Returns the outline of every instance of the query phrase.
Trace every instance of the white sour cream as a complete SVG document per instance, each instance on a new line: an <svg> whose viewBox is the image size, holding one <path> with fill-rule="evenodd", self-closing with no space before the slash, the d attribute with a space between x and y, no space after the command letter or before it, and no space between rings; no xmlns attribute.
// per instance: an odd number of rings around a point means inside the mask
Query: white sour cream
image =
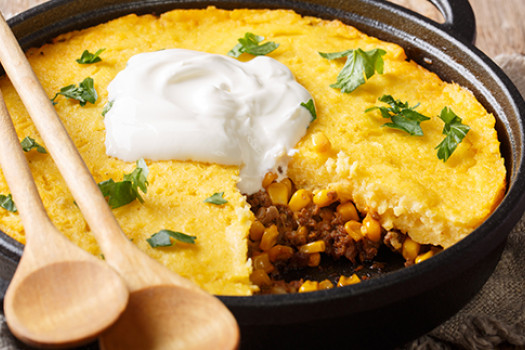
<svg viewBox="0 0 525 350"><path fill-rule="evenodd" d="M244 63L226 56L179 49L171 49L135 55L129 60L127 65L108 86L108 99L112 105L105 117L107 154L126 161L134 161L141 158L156 160L188 160L240 166L240 181L237 186L244 193L250 194L259 190L265 173L278 167L285 171L289 156L293 154L295 145L305 133L312 117L309 111L300 105L312 98L308 91L297 82L288 68L272 58L261 56Z"/></svg>

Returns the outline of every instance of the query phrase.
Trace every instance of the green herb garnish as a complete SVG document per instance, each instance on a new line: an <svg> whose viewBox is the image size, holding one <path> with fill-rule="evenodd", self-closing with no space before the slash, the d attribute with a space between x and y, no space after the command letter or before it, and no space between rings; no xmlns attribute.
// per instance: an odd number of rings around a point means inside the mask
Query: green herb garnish
<svg viewBox="0 0 525 350"><path fill-rule="evenodd" d="M399 100L395 100L391 95L384 95L378 99L380 101L390 105L390 107L372 107L365 110L365 113L374 110L379 109L383 118L391 119L392 123L385 123L383 126L401 130L416 136L422 136L423 132L420 126L420 122L431 119L413 110L419 106L419 104L409 108L408 102L403 103Z"/></svg>
<svg viewBox="0 0 525 350"><path fill-rule="evenodd" d="M314 99L309 99L306 103L302 102L301 105L302 106L306 108L310 113L312 117L311 122L313 122L317 117L315 106L313 100Z"/></svg>
<svg viewBox="0 0 525 350"><path fill-rule="evenodd" d="M173 244L172 239L179 241L184 243L195 244L196 236L192 236L179 232L163 229L146 239L149 244L152 248L161 247L172 246Z"/></svg>
<svg viewBox="0 0 525 350"><path fill-rule="evenodd" d="M443 140L435 149L439 149L437 153L438 158L446 162L464 138L469 131L470 127L462 123L462 119L455 114L450 107L444 107L441 112L439 116L445 123L442 133L447 136Z"/></svg>
<svg viewBox="0 0 525 350"><path fill-rule="evenodd" d="M6 195L0 194L0 207L1 207L11 212L16 213L17 211L17 209L13 200L11 194Z"/></svg>
<svg viewBox="0 0 525 350"><path fill-rule="evenodd" d="M133 190L137 193L137 197L141 203L144 201L138 192L139 188L143 193L147 193L147 186L148 184L147 177L149 173L149 170L144 160L145 159L139 159L136 163L136 169L132 173L124 175L123 179L132 183Z"/></svg>
<svg viewBox="0 0 525 350"><path fill-rule="evenodd" d="M108 102L104 107L102 113L101 113L104 118L105 116L109 111L112 108L114 101L108 101Z"/></svg>
<svg viewBox="0 0 525 350"><path fill-rule="evenodd" d="M45 148L38 143L32 138L28 136L21 141L21 144L23 151L28 152L32 150L33 149L35 149L40 153L46 154L47 152Z"/></svg>
<svg viewBox="0 0 525 350"><path fill-rule="evenodd" d="M86 103L89 102L93 104L95 103L98 96L94 87L94 82L92 78L88 77L79 83L78 87L74 84L61 88L59 92L54 96L52 100L53 104L58 103L54 100L61 94L67 98L78 100L81 106L85 106Z"/></svg>
<svg viewBox="0 0 525 350"><path fill-rule="evenodd" d="M349 93L353 91L358 87L363 84L375 74L375 72L382 74L384 64L382 56L386 54L386 51L379 49L374 49L366 52L359 48L354 50L349 50L332 53L319 53L322 57L331 60L347 57L346 63L338 75L336 83L329 86L340 89L344 93Z"/></svg>
<svg viewBox="0 0 525 350"><path fill-rule="evenodd" d="M89 52L88 50L84 50L80 58L75 61L79 63L80 64L90 64L95 63L101 61L101 59L99 56L104 50L105 52L105 48L101 49L97 50L94 54Z"/></svg>
<svg viewBox="0 0 525 350"><path fill-rule="evenodd" d="M117 182L111 179L101 182L98 185L104 197L108 197L108 203L112 209L120 207L129 203L137 199L142 203L144 201L139 192L139 188L143 193L147 193L147 184L148 186L147 177L149 171L144 160L141 159L136 162L137 167L132 173L123 175L123 181Z"/></svg>
<svg viewBox="0 0 525 350"><path fill-rule="evenodd" d="M217 205L222 205L228 202L227 200L223 198L224 194L224 192L218 192L220 193L215 193L211 196L205 199L204 201L205 203L209 203Z"/></svg>
<svg viewBox="0 0 525 350"><path fill-rule="evenodd" d="M261 55L265 55L275 50L280 45L276 43L271 41L263 44L259 44L264 40L264 37L253 34L254 33L247 32L243 38L239 38L238 41L239 43L232 49L228 52L228 56L237 58L243 53L247 53L258 56Z"/></svg>

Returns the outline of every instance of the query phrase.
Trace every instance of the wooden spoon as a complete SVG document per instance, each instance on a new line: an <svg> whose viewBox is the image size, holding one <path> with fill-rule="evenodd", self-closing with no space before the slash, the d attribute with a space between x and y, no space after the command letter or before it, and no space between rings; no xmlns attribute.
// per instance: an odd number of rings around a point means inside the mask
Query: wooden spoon
<svg viewBox="0 0 525 350"><path fill-rule="evenodd" d="M13 196L25 229L26 243L23 255L5 296L4 309L9 328L20 339L29 344L39 346L73 346L95 339L99 334L113 324L125 309L128 299L128 289L118 274L105 263L77 247L63 236L52 223L46 213L0 91L0 162L6 179Z"/></svg>
<svg viewBox="0 0 525 350"><path fill-rule="evenodd" d="M127 283L130 293L129 306L117 323L102 336L100 342L102 349L163 349L231 349L238 346L239 338L239 329L233 316L229 311L218 299L198 288L195 284L170 271L138 249L123 233L111 210L73 143L44 90L38 81L17 41L3 17L0 22L0 60L23 102L63 177L96 238L108 264L118 271Z"/></svg>

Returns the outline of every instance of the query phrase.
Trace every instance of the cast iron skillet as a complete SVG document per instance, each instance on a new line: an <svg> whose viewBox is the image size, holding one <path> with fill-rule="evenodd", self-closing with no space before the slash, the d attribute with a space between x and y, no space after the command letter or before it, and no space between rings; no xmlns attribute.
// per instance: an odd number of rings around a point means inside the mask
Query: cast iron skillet
<svg viewBox="0 0 525 350"><path fill-rule="evenodd" d="M511 82L493 62L471 44L475 36L475 22L472 10L467 0L434 0L430 1L444 14L445 24L437 24L410 11L380 0L145 0L55 0L13 17L9 22L24 48L39 45L60 33L93 25L127 13L160 13L175 8L201 8L211 4L221 8L291 8L302 14L330 19L337 18L371 35L399 44L405 48L409 58L436 73L445 81L454 81L470 89L489 111L497 117L497 129L508 172L508 191L502 203L488 219L468 237L433 258L415 266L390 272L356 285L324 291L292 295L277 295L246 297L220 297L237 317L242 332L242 347L247 349L288 348L327 348L338 345L347 348L387 348L401 344L429 331L455 313L478 291L492 272L499 258L508 234L525 210L523 156L524 139L522 115L525 115L525 103ZM0 233L0 277L9 281L24 247Z"/></svg>

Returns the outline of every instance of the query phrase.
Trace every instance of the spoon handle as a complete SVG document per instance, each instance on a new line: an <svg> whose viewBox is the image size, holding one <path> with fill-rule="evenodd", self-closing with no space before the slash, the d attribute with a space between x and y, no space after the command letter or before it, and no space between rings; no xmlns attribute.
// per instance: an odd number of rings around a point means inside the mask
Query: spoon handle
<svg viewBox="0 0 525 350"><path fill-rule="evenodd" d="M33 180L30 169L23 152L13 124L4 101L2 94L0 90L0 163L6 180L14 198L14 200L23 224L26 229L26 241L43 240L42 236L28 234L34 232L37 227L51 224L41 200L38 190Z"/></svg>

